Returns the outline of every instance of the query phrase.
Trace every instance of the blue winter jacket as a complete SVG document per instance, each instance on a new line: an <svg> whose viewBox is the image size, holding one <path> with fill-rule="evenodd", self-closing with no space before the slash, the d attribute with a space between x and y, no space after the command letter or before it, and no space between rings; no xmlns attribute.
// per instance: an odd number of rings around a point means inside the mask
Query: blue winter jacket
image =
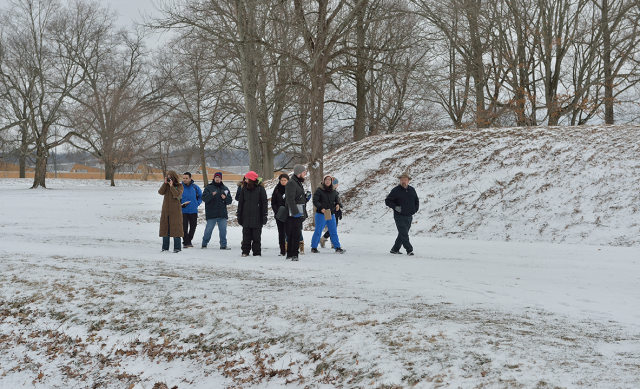
<svg viewBox="0 0 640 389"><path fill-rule="evenodd" d="M202 202L202 192L198 185L192 180L191 180L190 184L187 185L183 183L184 191L182 197L181 203L185 203L187 200L191 202L185 206L187 207L182 208L182 214L194 214L198 213L198 208Z"/></svg>

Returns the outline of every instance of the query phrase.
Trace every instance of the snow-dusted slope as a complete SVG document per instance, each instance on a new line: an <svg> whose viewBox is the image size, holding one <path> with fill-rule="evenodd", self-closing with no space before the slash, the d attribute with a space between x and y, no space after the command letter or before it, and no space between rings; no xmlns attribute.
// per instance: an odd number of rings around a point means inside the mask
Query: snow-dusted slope
<svg viewBox="0 0 640 389"><path fill-rule="evenodd" d="M420 196L421 208L414 220L412 235L529 242L556 242L627 246L640 244L640 171L639 152L640 126L591 126L587 127L563 127L492 129L471 132L461 131L406 133L373 137L344 147L327 156L324 171L339 178L346 215L340 226L340 230L376 234L394 231L392 212L384 206L384 198L397 182L397 176L406 169L413 177L412 183Z"/></svg>

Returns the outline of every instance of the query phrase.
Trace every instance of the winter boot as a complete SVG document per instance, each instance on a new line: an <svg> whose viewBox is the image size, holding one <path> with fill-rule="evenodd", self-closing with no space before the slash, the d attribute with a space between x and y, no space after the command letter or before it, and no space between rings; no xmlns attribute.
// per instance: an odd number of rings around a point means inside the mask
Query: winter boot
<svg viewBox="0 0 640 389"><path fill-rule="evenodd" d="M402 254L399 250L391 249L390 252L392 254Z"/></svg>
<svg viewBox="0 0 640 389"><path fill-rule="evenodd" d="M326 239L323 235L323 237L321 237L320 242L321 247L324 248L325 248L325 244L327 240L327 237Z"/></svg>
<svg viewBox="0 0 640 389"><path fill-rule="evenodd" d="M319 253L319 250L316 248L311 248L311 253Z"/></svg>
<svg viewBox="0 0 640 389"><path fill-rule="evenodd" d="M304 255L305 254L304 251L304 243L302 240L299 244L299 253L300 255Z"/></svg>
<svg viewBox="0 0 640 389"><path fill-rule="evenodd" d="M341 254L345 253L347 251L341 248L336 248L335 251L336 253Z"/></svg>

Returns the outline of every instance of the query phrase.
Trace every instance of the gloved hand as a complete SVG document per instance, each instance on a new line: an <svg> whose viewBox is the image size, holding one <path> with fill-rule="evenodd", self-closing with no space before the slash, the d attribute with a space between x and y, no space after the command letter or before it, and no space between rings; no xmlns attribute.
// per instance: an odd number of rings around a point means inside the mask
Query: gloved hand
<svg viewBox="0 0 640 389"><path fill-rule="evenodd" d="M401 213L401 208L400 206L396 206L395 209L396 212Z"/></svg>
<svg viewBox="0 0 640 389"><path fill-rule="evenodd" d="M340 210L336 211L335 215L336 219L341 220L343 215L341 208Z"/></svg>
<svg viewBox="0 0 640 389"><path fill-rule="evenodd" d="M297 213L299 214L292 216L295 218L299 218L303 215L301 213Z"/></svg>
<svg viewBox="0 0 640 389"><path fill-rule="evenodd" d="M305 194L306 198L307 203L310 199L312 195L313 194L309 191L308 192L307 190Z"/></svg>
<svg viewBox="0 0 640 389"><path fill-rule="evenodd" d="M183 204L182 203L181 208L186 208L187 204Z"/></svg>

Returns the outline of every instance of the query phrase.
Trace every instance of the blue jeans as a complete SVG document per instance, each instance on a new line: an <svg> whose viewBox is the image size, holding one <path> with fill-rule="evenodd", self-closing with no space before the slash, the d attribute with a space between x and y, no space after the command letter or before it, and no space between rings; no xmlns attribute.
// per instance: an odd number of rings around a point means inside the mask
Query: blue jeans
<svg viewBox="0 0 640 389"><path fill-rule="evenodd" d="M168 237L163 237L163 241L162 248L164 250L169 250L170 246L170 237L166 236ZM174 250L181 250L181 238L177 237L178 238L173 238L174 240Z"/></svg>
<svg viewBox="0 0 640 389"><path fill-rule="evenodd" d="M317 248L321 238L324 227L327 225L330 236L331 242L336 249L341 247L338 237L337 230L337 226L335 216L334 214L330 220L325 220L324 214L319 213L315 213L315 230L312 238L311 245L312 248Z"/></svg>
<svg viewBox="0 0 640 389"><path fill-rule="evenodd" d="M207 246L211 238L212 233L217 223L219 229L220 247L227 247L227 218L216 218L214 219L207 219L206 225L202 242L202 246L205 247Z"/></svg>
<svg viewBox="0 0 640 389"><path fill-rule="evenodd" d="M162 248L164 250L169 250L170 244L170 222L169 224L167 234L167 236L163 237L163 241ZM174 237L174 250L178 250L181 251L181 241L180 237Z"/></svg>

